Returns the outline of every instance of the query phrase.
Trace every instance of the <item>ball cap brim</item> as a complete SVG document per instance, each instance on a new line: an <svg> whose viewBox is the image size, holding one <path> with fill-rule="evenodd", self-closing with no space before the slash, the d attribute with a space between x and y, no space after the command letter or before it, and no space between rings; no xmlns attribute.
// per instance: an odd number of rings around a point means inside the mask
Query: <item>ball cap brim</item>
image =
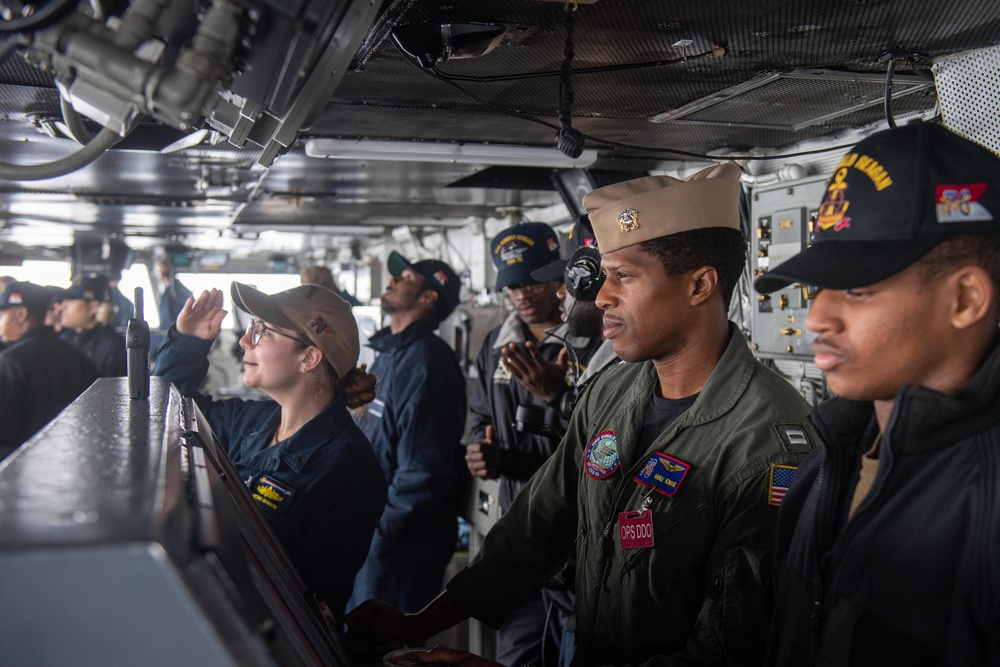
<svg viewBox="0 0 1000 667"><path fill-rule="evenodd" d="M815 244L756 279L754 286L759 293L770 293L784 288L791 284L798 284L820 288L840 290L861 288L884 280L903 270L920 259L939 243L940 239L930 237L911 240L905 244L895 241L828 241Z"/></svg>

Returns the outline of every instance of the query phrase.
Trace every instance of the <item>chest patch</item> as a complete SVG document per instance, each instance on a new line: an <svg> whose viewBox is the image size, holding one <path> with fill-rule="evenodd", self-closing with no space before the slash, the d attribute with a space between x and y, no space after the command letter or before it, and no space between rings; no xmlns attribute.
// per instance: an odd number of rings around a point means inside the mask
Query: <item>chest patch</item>
<svg viewBox="0 0 1000 667"><path fill-rule="evenodd" d="M270 477L262 474L250 480L249 489L253 498L262 508L283 515L287 510L295 491L290 487L277 481Z"/></svg>
<svg viewBox="0 0 1000 667"><path fill-rule="evenodd" d="M634 477L634 481L642 485L652 487L658 492L670 497L676 493L690 468L690 464L661 452L657 452L649 458L640 472Z"/></svg>
<svg viewBox="0 0 1000 667"><path fill-rule="evenodd" d="M794 479L797 467L783 465L773 464L770 471L769 478L769 488L768 501L770 505L780 506L782 501Z"/></svg>
<svg viewBox="0 0 1000 667"><path fill-rule="evenodd" d="M593 479L602 480L608 478L618 469L620 462L616 437L613 431L606 431L600 433L591 440L586 450L584 463L587 474Z"/></svg>
<svg viewBox="0 0 1000 667"><path fill-rule="evenodd" d="M385 406L385 402L375 397L372 402L368 404L367 412L375 416L376 417L381 418L384 416Z"/></svg>

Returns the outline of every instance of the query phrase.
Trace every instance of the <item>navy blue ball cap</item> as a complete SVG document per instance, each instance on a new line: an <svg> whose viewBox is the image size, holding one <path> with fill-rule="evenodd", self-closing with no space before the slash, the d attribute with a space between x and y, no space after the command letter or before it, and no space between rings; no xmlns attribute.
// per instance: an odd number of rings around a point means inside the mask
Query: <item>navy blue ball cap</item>
<svg viewBox="0 0 1000 667"><path fill-rule="evenodd" d="M52 302L59 302L64 301L67 290L68 289L51 285L47 285L46 288L50 293Z"/></svg>
<svg viewBox="0 0 1000 667"><path fill-rule="evenodd" d="M541 281L532 277L532 271L539 269L560 258L558 235L549 225L542 223L524 223L504 230L494 237L490 245L491 254L498 273L496 283L496 291L511 285L526 284L536 284Z"/></svg>
<svg viewBox="0 0 1000 667"><path fill-rule="evenodd" d="M44 313L48 308L52 301L51 293L46 287L26 281L16 281L8 284L0 295L0 310L16 307L25 307L29 312Z"/></svg>
<svg viewBox="0 0 1000 667"><path fill-rule="evenodd" d="M416 262L411 262L395 251L391 251L386 264L391 276L397 277L401 275L404 270L409 269L424 277L432 288L439 293L444 301L449 307L449 314L459 305L460 299L461 282L454 270L446 263L438 260L423 260Z"/></svg>
<svg viewBox="0 0 1000 667"><path fill-rule="evenodd" d="M587 214L582 214L576 221L564 246L561 258L531 272L532 277L539 282L552 281L563 281L566 266L577 250L582 247L597 248L597 242Z"/></svg>
<svg viewBox="0 0 1000 667"><path fill-rule="evenodd" d="M63 292L62 300L80 299L103 302L109 300L110 296L108 281L107 277L102 275L92 275L82 277L75 281L68 289Z"/></svg>
<svg viewBox="0 0 1000 667"><path fill-rule="evenodd" d="M761 293L773 292L794 283L838 290L858 288L885 280L915 263L950 235L972 233L1000 233L1000 159L987 149L936 124L916 123L876 133L859 143L844 156L834 171L818 210L812 245L758 278L754 287Z"/></svg>

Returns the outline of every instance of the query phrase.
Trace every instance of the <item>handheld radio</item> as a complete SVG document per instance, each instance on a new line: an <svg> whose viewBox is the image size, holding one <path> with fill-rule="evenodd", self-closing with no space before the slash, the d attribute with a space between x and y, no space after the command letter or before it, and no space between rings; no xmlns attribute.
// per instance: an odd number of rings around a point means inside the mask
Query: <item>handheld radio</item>
<svg viewBox="0 0 1000 667"><path fill-rule="evenodd" d="M150 385L149 363L150 333L149 327L143 316L143 291L141 287L136 287L134 291L134 300L135 306L134 317L129 320L126 331L127 369L129 392L130 399L144 399L149 397Z"/></svg>

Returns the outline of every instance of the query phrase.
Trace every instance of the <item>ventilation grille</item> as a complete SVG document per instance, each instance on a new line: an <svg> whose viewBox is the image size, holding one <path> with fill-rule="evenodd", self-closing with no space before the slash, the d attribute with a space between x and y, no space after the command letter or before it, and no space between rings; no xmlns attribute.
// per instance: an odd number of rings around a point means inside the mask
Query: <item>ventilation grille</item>
<svg viewBox="0 0 1000 667"><path fill-rule="evenodd" d="M997 114L996 104L1000 93L1000 45L944 58L935 63L933 70L935 75L942 116L947 127L959 134L982 145L1000 155L1000 118Z"/></svg>
<svg viewBox="0 0 1000 667"><path fill-rule="evenodd" d="M885 96L885 77L881 75L820 70L797 70L789 72L772 72L759 75L742 84L728 88L674 110L664 112L649 118L653 122L682 121L688 123L715 124L796 131L820 125L867 108L882 104ZM932 82L913 75L896 75L893 80L893 99L897 100L924 91L932 91Z"/></svg>

